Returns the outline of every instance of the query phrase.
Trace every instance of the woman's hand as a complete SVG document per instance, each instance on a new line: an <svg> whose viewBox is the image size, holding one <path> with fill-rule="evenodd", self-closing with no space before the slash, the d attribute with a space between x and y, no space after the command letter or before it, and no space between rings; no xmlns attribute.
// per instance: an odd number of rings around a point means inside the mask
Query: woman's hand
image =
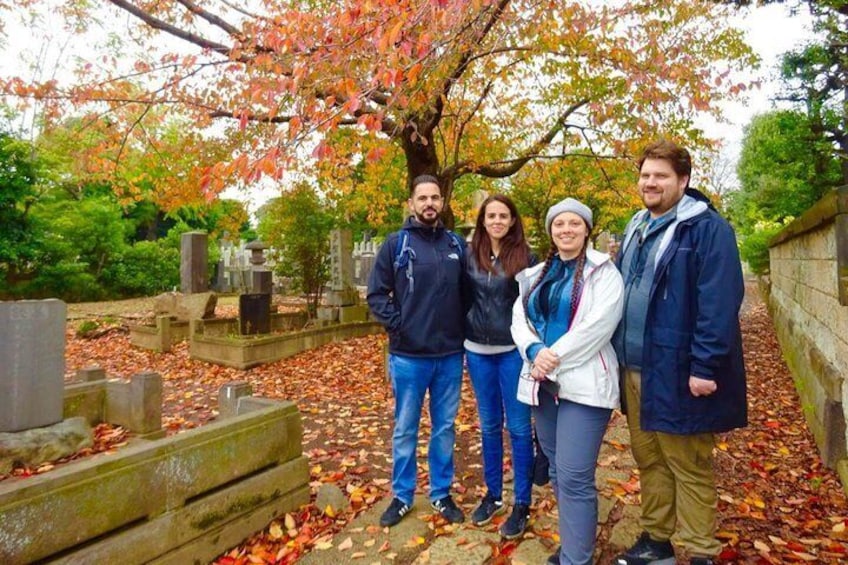
<svg viewBox="0 0 848 565"><path fill-rule="evenodd" d="M544 348L539 351L535 358L531 375L535 380L544 380L550 374L555 372L559 364L559 360L556 354L549 348Z"/></svg>

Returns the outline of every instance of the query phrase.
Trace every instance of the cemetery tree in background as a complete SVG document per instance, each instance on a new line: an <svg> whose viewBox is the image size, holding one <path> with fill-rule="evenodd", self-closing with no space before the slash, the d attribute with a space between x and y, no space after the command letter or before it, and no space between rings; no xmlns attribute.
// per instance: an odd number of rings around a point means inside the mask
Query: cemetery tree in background
<svg viewBox="0 0 848 565"><path fill-rule="evenodd" d="M303 181L281 196L271 200L262 207L257 214L259 221L257 231L262 241L275 249L276 270L277 274L290 280L294 289L305 293L309 315L314 316L321 301L324 286L329 280L330 247L329 236L335 224L335 219L313 187Z"/></svg>
<svg viewBox="0 0 848 565"><path fill-rule="evenodd" d="M788 92L780 100L791 102L806 113L815 134L831 144L833 154L839 159L842 175L842 184L848 185L848 0L770 0L762 3L783 3L795 10L805 5L813 17L813 27L821 39L800 49L786 53L783 58L781 73ZM750 3L746 0L734 0L734 3L746 5Z"/></svg>
<svg viewBox="0 0 848 565"><path fill-rule="evenodd" d="M110 0L110 4L26 0L15 3L15 10L50 10L64 13L74 28L91 34L96 56L83 60L75 81L0 79L1 91L22 101L39 100L46 118L77 112L107 113L113 147L103 167L120 168L121 146L148 144L147 133L177 115L202 135L184 140L186 148L167 153L184 157L192 172L158 181L178 199L200 190L209 198L236 182L249 185L265 176L275 179L313 159L332 162L343 158L327 134L344 126L380 141L340 165L384 158L391 143L403 152L408 180L424 172L440 177L449 204L456 181L467 175L504 180L535 160L578 159L587 167L606 167L602 156L629 157L645 140L659 134L684 140L693 149L711 144L693 122L698 113L718 113L716 103L747 87L734 79L734 71L757 63L737 30L729 28L724 15L730 6L693 0L586 2L558 0L343 0L328 2L277 0L239 4L201 0L156 2ZM228 155L210 166L206 160L193 157L213 135ZM217 118L229 119L225 128L208 129ZM115 34L103 32L118 22Z"/></svg>
<svg viewBox="0 0 848 565"><path fill-rule="evenodd" d="M841 181L840 160L833 154L833 145L821 136L816 124L803 112L791 110L778 110L755 116L746 127L737 170L740 188L729 196L731 215L742 239L741 250L743 257L755 272L763 272L768 269L768 242L787 222L801 214Z"/></svg>
<svg viewBox="0 0 848 565"><path fill-rule="evenodd" d="M549 207L566 197L576 197L594 210L593 238L604 231L622 233L634 210L643 206L637 192L633 189L636 179L636 167L629 161L613 160L602 167L587 167L584 163L565 160L551 163L541 163L530 165L516 175L514 186L510 192L523 216L525 227L533 247L539 257L546 257L551 242L544 229L544 219Z"/></svg>
<svg viewBox="0 0 848 565"><path fill-rule="evenodd" d="M2 278L0 285L0 298L8 298L17 284L31 276L31 266L40 254L41 241L31 213L32 207L40 196L40 185L42 174L40 163L33 158L28 144L0 131L0 274Z"/></svg>
<svg viewBox="0 0 848 565"><path fill-rule="evenodd" d="M836 40L832 34L825 43L809 45L803 49L785 54L782 65L782 75L788 91L786 98L802 108L806 113L810 127L818 140L826 142L831 148L830 153L837 157L841 165L841 184L848 185L848 14L843 19L844 28Z"/></svg>

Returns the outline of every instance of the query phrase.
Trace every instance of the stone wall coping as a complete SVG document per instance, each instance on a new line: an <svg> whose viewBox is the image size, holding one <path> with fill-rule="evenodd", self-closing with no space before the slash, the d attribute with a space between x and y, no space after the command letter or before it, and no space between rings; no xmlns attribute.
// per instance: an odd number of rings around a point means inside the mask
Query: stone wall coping
<svg viewBox="0 0 848 565"><path fill-rule="evenodd" d="M42 475L24 478L19 480L9 479L0 484L0 508L14 500L19 500L36 495L47 488L53 489L87 480L94 479L105 473L114 473L123 468L130 467L149 460L167 457L192 445L204 445L218 438L231 435L241 428L249 429L255 426L261 426L272 420L299 414L297 406L292 401L273 401L273 405L239 414L231 418L215 422L158 440L138 440L113 454L93 456L68 465L62 466Z"/></svg>
<svg viewBox="0 0 848 565"><path fill-rule="evenodd" d="M303 330L286 332L281 334L273 334L254 336L244 336L240 335L226 336L214 336L199 334L195 334L191 339L213 344L230 344L237 342L244 346L261 345L285 339L296 339L313 335L330 334L337 332L343 332L347 329L358 328L382 328L379 322L369 321L364 322L349 322L342 324L337 324Z"/></svg>
<svg viewBox="0 0 848 565"><path fill-rule="evenodd" d="M769 243L769 247L774 247L820 227L835 220L836 216L848 213L848 186L843 186L832 190L777 234Z"/></svg>

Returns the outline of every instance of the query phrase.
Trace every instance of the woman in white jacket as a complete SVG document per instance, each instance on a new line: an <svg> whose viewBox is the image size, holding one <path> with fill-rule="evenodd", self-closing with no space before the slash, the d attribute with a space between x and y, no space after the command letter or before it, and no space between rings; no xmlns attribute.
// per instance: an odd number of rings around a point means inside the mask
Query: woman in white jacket
<svg viewBox="0 0 848 565"><path fill-rule="evenodd" d="M548 563L579 564L592 563L597 519L597 490L595 486L595 470L600 446L613 409L619 406L618 362L610 341L621 317L623 298L623 280L608 255L587 248L593 221L592 210L575 199L567 198L548 209L545 227L553 242L546 262L524 270L517 275L520 294L514 305L511 333L524 361L518 392L519 400L532 406L542 450L551 462L551 477L559 508L559 533L562 545L559 551L548 559Z"/></svg>

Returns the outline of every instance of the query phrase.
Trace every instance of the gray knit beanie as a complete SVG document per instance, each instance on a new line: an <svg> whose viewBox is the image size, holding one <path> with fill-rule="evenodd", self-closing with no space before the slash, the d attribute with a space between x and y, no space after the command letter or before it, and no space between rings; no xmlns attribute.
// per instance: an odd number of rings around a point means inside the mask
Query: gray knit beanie
<svg viewBox="0 0 848 565"><path fill-rule="evenodd" d="M591 209L580 201L569 197L550 207L546 215L545 224L548 235L551 233L551 226L554 219L559 215L565 212L571 212L576 214L586 221L590 230L593 226L593 214Z"/></svg>

